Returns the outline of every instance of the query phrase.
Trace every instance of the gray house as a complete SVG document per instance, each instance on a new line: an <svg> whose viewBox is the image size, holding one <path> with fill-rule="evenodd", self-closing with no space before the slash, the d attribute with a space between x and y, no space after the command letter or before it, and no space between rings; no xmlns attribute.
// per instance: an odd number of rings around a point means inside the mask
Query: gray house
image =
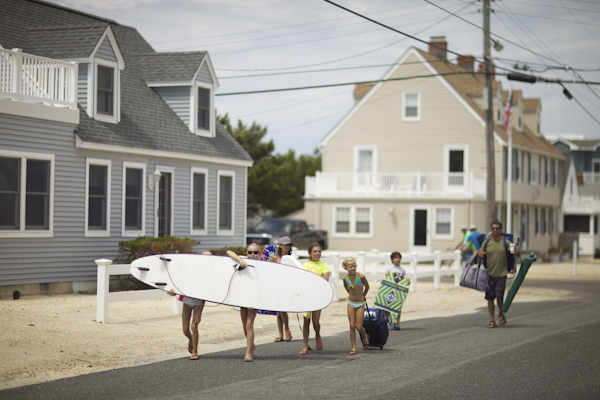
<svg viewBox="0 0 600 400"><path fill-rule="evenodd" d="M95 258L115 258L118 242L141 236L169 236L190 237L201 241L200 250L245 243L247 171L253 160L229 133L215 120L214 96L218 83L207 52L157 53L135 29L116 22L45 2L33 0L0 0L0 185L0 296L10 295L15 288L25 293L78 291L90 287L96 278Z"/></svg>

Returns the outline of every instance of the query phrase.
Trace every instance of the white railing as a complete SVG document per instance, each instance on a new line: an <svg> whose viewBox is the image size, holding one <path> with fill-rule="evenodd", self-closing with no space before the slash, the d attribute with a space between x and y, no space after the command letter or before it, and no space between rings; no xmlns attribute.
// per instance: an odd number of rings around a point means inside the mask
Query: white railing
<svg viewBox="0 0 600 400"><path fill-rule="evenodd" d="M128 275L130 272L130 264L118 264L112 265L112 260L102 259L95 261L98 267L97 276L97 308L96 321L102 323L108 323L108 304L112 302L116 302L164 298L168 295L164 291L159 289L141 290L118 292L109 292L110 275ZM177 297L173 297L173 314L181 314L182 310L182 302L178 301Z"/></svg>
<svg viewBox="0 0 600 400"><path fill-rule="evenodd" d="M485 197L485 176L477 176L472 173L424 173L420 172L410 173L324 173L317 171L314 177L306 176L305 181L305 194L306 198L315 197L362 197L366 196L391 197L457 197L466 198Z"/></svg>
<svg viewBox="0 0 600 400"><path fill-rule="evenodd" d="M583 183L585 184L589 184L596 183L596 184L600 183L600 173L596 172L584 172L582 173L583 177Z"/></svg>
<svg viewBox="0 0 600 400"><path fill-rule="evenodd" d="M7 98L18 101L25 101L65 107L77 109L76 88L77 70L75 62L66 62L22 53L21 49L6 50L0 48L0 98Z"/></svg>
<svg viewBox="0 0 600 400"><path fill-rule="evenodd" d="M564 202L563 207L563 211L569 213L600 213L600 196L580 196L576 197L567 197Z"/></svg>
<svg viewBox="0 0 600 400"><path fill-rule="evenodd" d="M418 278L433 277L434 289L440 289L441 276L454 276L454 284L458 287L462 271L461 264L461 251L445 253L436 250L433 254L422 254L412 253L403 256L402 265L407 272L408 277L411 281L410 290L416 292ZM334 291L334 301L340 301L339 284L341 277L345 272L341 265L342 261L349 256L357 260L357 271L366 275L368 279L377 280L382 280L390 261L390 252L380 252L375 249L368 252L361 251L355 252L337 252L323 251L321 261L327 263L330 270L330 278ZM443 262L449 262L449 267L442 268ZM300 259L301 263L306 262L306 259Z"/></svg>

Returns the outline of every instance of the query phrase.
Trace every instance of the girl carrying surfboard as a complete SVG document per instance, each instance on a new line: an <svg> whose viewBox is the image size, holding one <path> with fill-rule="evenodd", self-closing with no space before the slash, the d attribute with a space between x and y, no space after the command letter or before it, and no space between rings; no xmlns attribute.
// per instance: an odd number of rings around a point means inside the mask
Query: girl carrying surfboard
<svg viewBox="0 0 600 400"><path fill-rule="evenodd" d="M303 348L299 353L299 355L308 355L309 347L310 322L312 321L315 332L316 344L316 349L320 351L323 349L323 342L320 333L320 322L321 310L310 312L304 316L303 333L303 340L304 344ZM323 277L327 281L329 281L329 272L328 265L325 263L320 261L322 250L321 246L317 243L311 243L308 247L308 251L310 260L302 265L305 269Z"/></svg>

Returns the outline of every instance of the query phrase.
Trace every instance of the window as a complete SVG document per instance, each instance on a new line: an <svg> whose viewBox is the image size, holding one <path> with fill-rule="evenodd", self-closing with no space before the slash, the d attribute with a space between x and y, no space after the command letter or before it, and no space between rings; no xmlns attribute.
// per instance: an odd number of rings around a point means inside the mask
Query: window
<svg viewBox="0 0 600 400"><path fill-rule="evenodd" d="M221 235L233 235L234 228L233 224L234 210L234 180L235 176L234 172L228 171L218 171L218 218L217 233Z"/></svg>
<svg viewBox="0 0 600 400"><path fill-rule="evenodd" d="M192 234L206 234L206 215L207 193L207 177L208 173L206 169L192 168L191 188L192 192L191 199L191 212L192 216L191 227Z"/></svg>
<svg viewBox="0 0 600 400"><path fill-rule="evenodd" d="M434 236L437 238L446 238L450 239L454 236L452 235L453 229L452 225L453 215L453 209L450 207L437 207L434 209L435 225L435 232Z"/></svg>
<svg viewBox="0 0 600 400"><path fill-rule="evenodd" d="M549 185L549 173L548 164L548 160L545 156L544 158L544 185L547 186Z"/></svg>
<svg viewBox="0 0 600 400"><path fill-rule="evenodd" d="M532 154L530 167L531 171L531 178L530 180L531 184L535 184L535 185L539 184L539 157Z"/></svg>
<svg viewBox="0 0 600 400"><path fill-rule="evenodd" d="M53 228L53 181L54 155L1 151L0 156L0 237L18 237L22 236L37 237L51 237Z"/></svg>
<svg viewBox="0 0 600 400"><path fill-rule="evenodd" d="M110 236L110 225L109 221L110 209L110 194L111 170L110 172L111 160L86 159L86 199L85 218L86 222L85 229L85 237L106 237Z"/></svg>
<svg viewBox="0 0 600 400"><path fill-rule="evenodd" d="M114 116L114 82L115 68L107 67L108 66L98 65L97 70L97 113L110 116Z"/></svg>
<svg viewBox="0 0 600 400"><path fill-rule="evenodd" d="M444 145L444 164L445 184L447 189L454 189L463 190L465 183L465 174L468 170L468 145Z"/></svg>
<svg viewBox="0 0 600 400"><path fill-rule="evenodd" d="M141 164L124 162L123 179L123 236L137 236L145 234L145 220L144 216L145 204L145 164Z"/></svg>
<svg viewBox="0 0 600 400"><path fill-rule="evenodd" d="M527 155L527 183L531 184L532 182L532 166L531 164L532 160L531 155L529 152Z"/></svg>
<svg viewBox="0 0 600 400"><path fill-rule="evenodd" d="M551 161L550 159L550 186L554 187L557 185L556 168L556 162L553 158Z"/></svg>
<svg viewBox="0 0 600 400"><path fill-rule="evenodd" d="M197 128L204 130L210 130L210 97L211 93L210 90L202 87L198 87L198 107Z"/></svg>
<svg viewBox="0 0 600 400"><path fill-rule="evenodd" d="M541 235L545 235L548 233L547 228L547 215L546 210L545 208L541 208L540 211L540 218L541 222L540 233Z"/></svg>
<svg viewBox="0 0 600 400"><path fill-rule="evenodd" d="M416 93L404 93L403 112L403 120L420 120L420 94Z"/></svg>
<svg viewBox="0 0 600 400"><path fill-rule="evenodd" d="M520 163L519 152L515 150L513 150L513 179L516 183L517 182L521 180L521 167Z"/></svg>
<svg viewBox="0 0 600 400"><path fill-rule="evenodd" d="M333 229L336 236L368 237L372 236L372 206L334 206L334 225Z"/></svg>

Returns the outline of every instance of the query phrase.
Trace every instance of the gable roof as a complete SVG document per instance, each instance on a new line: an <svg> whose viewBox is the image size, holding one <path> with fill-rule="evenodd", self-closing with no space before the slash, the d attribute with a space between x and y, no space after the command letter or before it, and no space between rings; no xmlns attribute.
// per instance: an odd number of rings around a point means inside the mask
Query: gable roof
<svg viewBox="0 0 600 400"><path fill-rule="evenodd" d="M196 156L235 160L251 166L252 159L236 140L217 122L214 139L195 135L165 102L144 81L143 76L148 75L161 79L191 77L208 57L207 52L179 53L157 53L135 29L106 19L38 0L0 0L0 44L6 48L20 48L27 53L58 59L88 58L107 29L111 28L120 51L127 65L121 72L121 121L117 124L102 122L92 119L80 106L80 124L76 135L80 141L97 144L175 153L183 153ZM140 55L145 55L144 62L140 63ZM174 71L169 73L169 65Z"/></svg>
<svg viewBox="0 0 600 400"><path fill-rule="evenodd" d="M485 82L483 74L466 74L463 72L469 72L464 67L449 63L440 62L439 58L427 52L414 48L431 66L435 70L441 75L441 79L445 80L469 105L475 113L485 120L485 112L473 99L471 95L481 95ZM533 132L527 125L523 124L523 132L513 129L512 136L513 146L517 146L540 151L557 157L562 159L562 154L544 137ZM504 143L508 143L508 134L505 128L501 125L494 124L494 130L497 135ZM500 83L494 80L492 89L495 93L500 87ZM518 102L521 97L521 91L514 91L515 95L514 102ZM457 72L460 74L450 75Z"/></svg>

